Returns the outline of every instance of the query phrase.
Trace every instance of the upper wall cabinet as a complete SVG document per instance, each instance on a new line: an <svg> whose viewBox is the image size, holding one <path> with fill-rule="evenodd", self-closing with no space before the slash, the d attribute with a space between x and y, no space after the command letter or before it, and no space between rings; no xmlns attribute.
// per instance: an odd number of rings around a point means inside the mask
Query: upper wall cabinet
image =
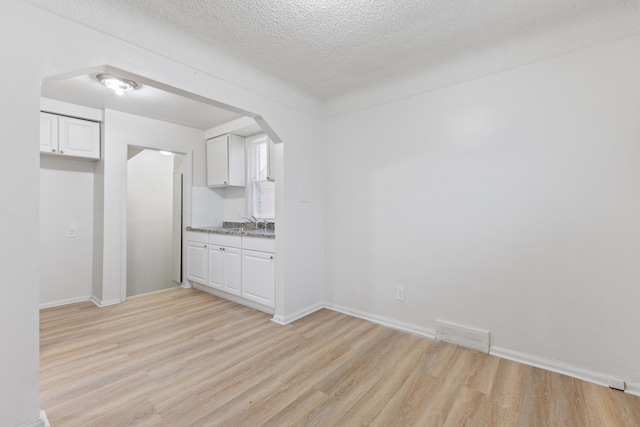
<svg viewBox="0 0 640 427"><path fill-rule="evenodd" d="M78 119L41 112L40 127L40 152L43 154L74 157L96 160L100 159L100 124L92 121Z"/></svg>
<svg viewBox="0 0 640 427"><path fill-rule="evenodd" d="M245 187L245 139L240 136L231 134L228 134L207 140L207 186L212 187L236 186Z"/></svg>

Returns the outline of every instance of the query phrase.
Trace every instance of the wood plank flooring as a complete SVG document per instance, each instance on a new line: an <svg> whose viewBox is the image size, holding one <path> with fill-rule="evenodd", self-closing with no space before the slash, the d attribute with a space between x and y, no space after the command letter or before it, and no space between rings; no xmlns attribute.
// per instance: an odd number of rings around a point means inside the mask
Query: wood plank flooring
<svg viewBox="0 0 640 427"><path fill-rule="evenodd" d="M429 426L640 426L640 398L579 380L443 343L436 342L324 309L286 326L276 325L264 314L195 290L178 288L132 298L124 304L99 309L89 302L41 310L41 404L53 427L71 426Z"/></svg>

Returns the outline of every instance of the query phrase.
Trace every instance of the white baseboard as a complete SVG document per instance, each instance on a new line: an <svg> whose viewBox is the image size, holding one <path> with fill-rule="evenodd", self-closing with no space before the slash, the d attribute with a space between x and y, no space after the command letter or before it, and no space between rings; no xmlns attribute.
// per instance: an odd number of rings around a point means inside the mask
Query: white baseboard
<svg viewBox="0 0 640 427"><path fill-rule="evenodd" d="M626 382L626 387L625 392L633 395L640 396L640 382Z"/></svg>
<svg viewBox="0 0 640 427"><path fill-rule="evenodd" d="M91 303L92 302L97 306L101 308L121 303L121 301L119 300L102 301L102 300L94 296L93 295L90 299Z"/></svg>
<svg viewBox="0 0 640 427"><path fill-rule="evenodd" d="M45 427L50 427L50 423L49 423L48 419L44 410L41 410L40 415L41 415L41 419L43 422Z"/></svg>
<svg viewBox="0 0 640 427"><path fill-rule="evenodd" d="M492 346L489 354L502 358L558 373L589 382L608 387L608 381L611 376L606 374L567 364L553 359L549 359L515 351L499 347ZM640 396L640 383L626 382L626 387L625 392L631 394Z"/></svg>
<svg viewBox="0 0 640 427"><path fill-rule="evenodd" d="M589 382L604 386L608 386L608 380L612 375L605 374L589 370L578 366L570 365L556 360L548 359L503 348L499 347L491 346L489 354L506 359L558 373ZM434 330L384 317L368 313L329 303L325 303L323 307L332 310L356 317L406 332L435 340L436 338L436 331ZM630 382L625 380L626 387L625 392L634 395L640 396L640 382Z"/></svg>
<svg viewBox="0 0 640 427"><path fill-rule="evenodd" d="M67 299L54 301L50 302L42 303L39 306L40 309L42 309L60 306L74 303L81 302L89 301L92 297L87 295L82 297Z"/></svg>
<svg viewBox="0 0 640 427"><path fill-rule="evenodd" d="M313 313L321 309L325 308L325 303L319 303L298 311L288 316L284 316L274 315L272 321L278 324L282 325L286 325L304 317Z"/></svg>
<svg viewBox="0 0 640 427"><path fill-rule="evenodd" d="M35 421L30 423L24 424L20 427L50 427L50 425L47 417L43 409L40 412L40 417L39 419Z"/></svg>
<svg viewBox="0 0 640 427"><path fill-rule="evenodd" d="M436 334L435 330L404 322L400 322L394 319L389 318L351 309L333 304L324 303L324 307L331 310L356 317L399 330L412 334L421 336L435 340Z"/></svg>

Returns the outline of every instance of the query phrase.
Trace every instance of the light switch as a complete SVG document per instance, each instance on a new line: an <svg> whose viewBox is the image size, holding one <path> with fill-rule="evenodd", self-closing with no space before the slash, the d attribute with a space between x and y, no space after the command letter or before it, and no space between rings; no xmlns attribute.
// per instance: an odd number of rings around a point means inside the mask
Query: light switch
<svg viewBox="0 0 640 427"><path fill-rule="evenodd" d="M70 238L76 238L77 236L77 228L72 226L68 228L67 237Z"/></svg>

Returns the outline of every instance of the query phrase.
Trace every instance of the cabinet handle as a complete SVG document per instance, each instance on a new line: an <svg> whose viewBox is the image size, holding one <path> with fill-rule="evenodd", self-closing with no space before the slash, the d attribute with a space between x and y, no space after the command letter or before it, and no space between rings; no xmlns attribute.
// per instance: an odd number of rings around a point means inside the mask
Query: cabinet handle
<svg viewBox="0 0 640 427"><path fill-rule="evenodd" d="M270 256L270 260L271 258L273 261L274 257L275 256Z"/></svg>
<svg viewBox="0 0 640 427"><path fill-rule="evenodd" d="M56 152L56 149L54 148L51 149L52 152Z"/></svg>
<svg viewBox="0 0 640 427"><path fill-rule="evenodd" d="M221 252L222 251L225 251L225 248L220 247Z"/></svg>
<svg viewBox="0 0 640 427"><path fill-rule="evenodd" d="M205 248L207 248L207 245L202 246Z"/></svg>
<svg viewBox="0 0 640 427"><path fill-rule="evenodd" d="M228 184L228 182L226 181L222 182L225 184Z"/></svg>

